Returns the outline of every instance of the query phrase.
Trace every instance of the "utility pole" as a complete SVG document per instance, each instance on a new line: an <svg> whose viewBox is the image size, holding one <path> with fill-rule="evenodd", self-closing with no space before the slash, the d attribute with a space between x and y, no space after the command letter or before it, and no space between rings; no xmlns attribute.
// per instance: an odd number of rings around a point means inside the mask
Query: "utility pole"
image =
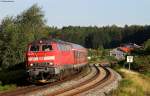
<svg viewBox="0 0 150 96"><path fill-rule="evenodd" d="M131 63L129 61L129 69L130 71L130 67Z"/></svg>

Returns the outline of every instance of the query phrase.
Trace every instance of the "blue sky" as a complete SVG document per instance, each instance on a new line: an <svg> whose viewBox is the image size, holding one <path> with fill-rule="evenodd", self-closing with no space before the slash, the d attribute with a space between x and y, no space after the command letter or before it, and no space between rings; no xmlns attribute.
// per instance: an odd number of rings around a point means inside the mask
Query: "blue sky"
<svg viewBox="0 0 150 96"><path fill-rule="evenodd" d="M13 0L16 2L8 3L0 2L0 20L7 16L15 16L19 14L36 3L38 6L42 7L43 12L44 10L45 18L49 26L55 26L59 27L71 25L76 26L94 26L94 25L98 26L102 26L115 24L120 26L124 26L126 24L130 25L135 24L141 25L150 24L150 0Z"/></svg>

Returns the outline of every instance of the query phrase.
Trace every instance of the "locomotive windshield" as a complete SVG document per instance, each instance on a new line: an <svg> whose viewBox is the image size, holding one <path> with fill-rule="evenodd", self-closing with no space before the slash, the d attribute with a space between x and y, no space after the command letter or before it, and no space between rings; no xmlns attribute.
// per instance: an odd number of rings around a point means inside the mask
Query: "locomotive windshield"
<svg viewBox="0 0 150 96"><path fill-rule="evenodd" d="M42 51L51 51L52 50L52 46L50 45L43 45L42 47Z"/></svg>
<svg viewBox="0 0 150 96"><path fill-rule="evenodd" d="M37 45L33 45L30 47L30 51L39 51L39 46Z"/></svg>

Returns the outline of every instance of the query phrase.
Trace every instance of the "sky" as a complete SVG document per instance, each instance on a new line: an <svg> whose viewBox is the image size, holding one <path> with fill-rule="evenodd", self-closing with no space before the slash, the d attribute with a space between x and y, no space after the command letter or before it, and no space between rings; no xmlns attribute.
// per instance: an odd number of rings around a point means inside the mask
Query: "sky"
<svg viewBox="0 0 150 96"><path fill-rule="evenodd" d="M114 24L120 26L124 26L125 24L132 25L134 24L139 25L150 25L150 0L12 0L16 2L0 2L0 22L4 17L9 16L16 16L25 10L26 10L34 4L36 4L40 7L41 7L44 12L45 16L45 18L47 21L47 25L60 27L72 25L73 26L103 26L112 25Z"/></svg>

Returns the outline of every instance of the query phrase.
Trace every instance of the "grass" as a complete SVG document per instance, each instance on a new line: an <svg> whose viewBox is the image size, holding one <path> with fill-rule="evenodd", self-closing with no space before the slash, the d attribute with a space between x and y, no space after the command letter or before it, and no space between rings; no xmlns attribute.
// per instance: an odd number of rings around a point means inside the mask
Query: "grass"
<svg viewBox="0 0 150 96"><path fill-rule="evenodd" d="M118 89L111 92L111 96L150 96L150 89L149 91L150 87L150 77L144 75L133 71L130 71L126 69L119 69L118 72L121 73L122 77L123 75L123 79L120 83L120 85Z"/></svg>
<svg viewBox="0 0 150 96"><path fill-rule="evenodd" d="M147 76L150 77L150 71L146 72L143 72L141 73Z"/></svg>
<svg viewBox="0 0 150 96"><path fill-rule="evenodd" d="M0 93L6 91L14 90L16 87L16 85L12 84L8 85L0 85Z"/></svg>

